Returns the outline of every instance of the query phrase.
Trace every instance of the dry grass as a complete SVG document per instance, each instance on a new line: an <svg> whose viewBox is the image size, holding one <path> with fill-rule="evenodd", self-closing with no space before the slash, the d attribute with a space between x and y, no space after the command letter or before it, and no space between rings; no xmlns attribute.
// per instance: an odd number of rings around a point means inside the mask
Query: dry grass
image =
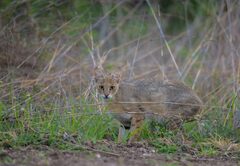
<svg viewBox="0 0 240 166"><path fill-rule="evenodd" d="M206 6L207 16L200 15L192 21L187 17L181 18L188 22L183 30L179 30L177 34L172 35L165 30L166 25L173 16L169 13L163 13L158 6L147 0L147 7L143 8L143 1L138 1L133 7L125 6L125 1L108 4L101 17L86 25L79 25L87 13L78 14L68 20L60 19L56 21L57 26L48 33L44 32L38 24L38 35L32 44L31 38L18 36L14 31L15 27L23 26L25 22L15 22L13 17L8 24L2 25L0 46L1 102L12 112L20 108L30 101L37 104L36 108L42 106L45 112L57 109L63 112L73 107L80 107L84 109L86 105L94 105L94 101L85 101L84 94L89 86L94 65L98 62L101 56L106 55L107 59L104 65L109 70L118 70L118 66L129 66L124 75L127 78L139 79L151 77L162 79L180 79L197 91L205 103L205 107L199 118L199 131L207 132L221 132L219 131L207 131L212 127L207 128L208 122L218 130L220 122L225 127L230 125L229 133L232 128L231 123L234 111L239 108L238 101L240 62L238 45L240 38L239 16L240 6L238 1L228 1L220 3L212 10ZM224 138L218 139L214 136L204 142L225 151L236 150L239 144L235 137L222 130ZM189 129L188 138L193 139L195 133ZM67 115L73 117L82 113L78 112ZM34 15L31 19L37 22L39 18ZM31 94L26 97L21 97L22 93ZM54 108L49 105L54 104L58 106ZM206 126L201 130L202 122ZM115 15L113 23L110 18ZM215 120L222 120L215 124Z"/></svg>

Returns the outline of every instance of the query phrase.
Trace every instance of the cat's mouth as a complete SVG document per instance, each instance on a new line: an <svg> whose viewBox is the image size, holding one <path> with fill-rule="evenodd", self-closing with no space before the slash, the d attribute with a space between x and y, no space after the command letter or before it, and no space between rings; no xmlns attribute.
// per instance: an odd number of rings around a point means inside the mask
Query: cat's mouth
<svg viewBox="0 0 240 166"><path fill-rule="evenodd" d="M112 95L102 95L102 97L104 100L108 100L112 98Z"/></svg>

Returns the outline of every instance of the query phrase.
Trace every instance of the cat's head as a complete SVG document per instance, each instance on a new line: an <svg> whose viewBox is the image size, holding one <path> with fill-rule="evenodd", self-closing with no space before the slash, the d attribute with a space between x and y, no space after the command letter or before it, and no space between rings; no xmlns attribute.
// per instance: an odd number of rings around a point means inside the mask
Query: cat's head
<svg viewBox="0 0 240 166"><path fill-rule="evenodd" d="M121 79L121 74L119 73L110 73L106 72L101 68L95 68L94 73L95 86L97 91L99 95L105 99L109 99L113 97L117 92L119 88L119 86Z"/></svg>

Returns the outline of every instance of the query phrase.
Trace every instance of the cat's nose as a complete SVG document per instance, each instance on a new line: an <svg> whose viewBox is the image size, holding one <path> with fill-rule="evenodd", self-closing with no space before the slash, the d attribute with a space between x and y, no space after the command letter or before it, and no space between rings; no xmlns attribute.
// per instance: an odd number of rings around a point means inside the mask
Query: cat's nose
<svg viewBox="0 0 240 166"><path fill-rule="evenodd" d="M108 99L109 97L108 93L107 95L104 96L105 99Z"/></svg>

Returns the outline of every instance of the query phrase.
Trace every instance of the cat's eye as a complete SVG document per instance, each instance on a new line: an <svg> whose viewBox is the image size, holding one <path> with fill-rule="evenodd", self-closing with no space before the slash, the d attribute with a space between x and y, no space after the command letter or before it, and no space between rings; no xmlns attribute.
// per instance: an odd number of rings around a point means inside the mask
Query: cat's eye
<svg viewBox="0 0 240 166"><path fill-rule="evenodd" d="M100 86L98 87L102 90L104 90L104 86Z"/></svg>
<svg viewBox="0 0 240 166"><path fill-rule="evenodd" d="M114 88L114 86L110 86L110 90L113 90Z"/></svg>

